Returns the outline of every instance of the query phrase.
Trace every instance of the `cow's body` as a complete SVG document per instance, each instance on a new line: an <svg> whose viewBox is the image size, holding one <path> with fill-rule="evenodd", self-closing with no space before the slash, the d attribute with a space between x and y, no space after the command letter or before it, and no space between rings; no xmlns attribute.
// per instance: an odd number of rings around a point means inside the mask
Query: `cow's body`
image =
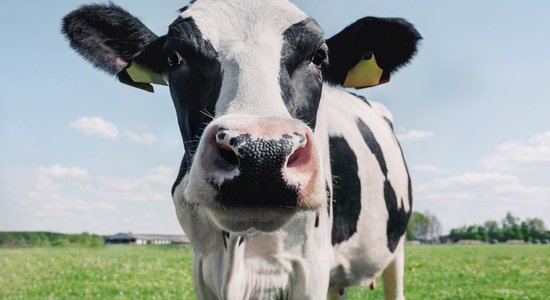
<svg viewBox="0 0 550 300"><path fill-rule="evenodd" d="M85 6L65 17L63 30L74 48L98 67L117 75L122 82L151 91L150 83L169 83L186 151L172 194L179 221L194 247L193 274L198 299L316 299L345 297L344 287L371 283L383 271L385 292L388 298L403 298L403 238L411 210L412 197L410 180L400 147L393 133L391 114L381 105L348 93L331 85L363 87L387 82L391 72L409 61L416 51L416 44L420 37L412 25L400 19L365 18L358 21L330 39L325 40L320 26L288 1L239 0L227 1L200 0L183 9L180 17L170 25L168 34L159 38L148 30L141 22L114 5Z"/></svg>
<svg viewBox="0 0 550 300"><path fill-rule="evenodd" d="M386 293L392 298L402 298L403 237L406 221L411 210L410 185L407 168L398 143L393 133L391 115L382 105L325 85L320 105L315 135L325 167L325 178L329 186L326 209L321 210L318 217L314 214L296 217L276 232L245 236L224 233L213 224L197 216L193 208L186 205L177 188L174 198L179 217L194 246L194 278L198 298L209 299L322 299L326 294L330 277L330 289L333 296L337 298L345 287L353 285L367 285L386 268L385 279ZM397 196L385 198L384 185L386 178L382 170L381 159L387 164L389 180ZM380 158L380 153L372 150L365 139L365 127L369 128L384 155ZM401 213L405 215L396 218Z"/></svg>

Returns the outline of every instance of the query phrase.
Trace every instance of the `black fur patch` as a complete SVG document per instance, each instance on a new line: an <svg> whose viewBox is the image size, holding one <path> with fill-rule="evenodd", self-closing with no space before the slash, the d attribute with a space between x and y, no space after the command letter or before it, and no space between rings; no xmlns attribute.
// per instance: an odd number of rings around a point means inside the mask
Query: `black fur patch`
<svg viewBox="0 0 550 300"><path fill-rule="evenodd" d="M182 13L188 9L188 8L192 6L192 4L196 2L196 0L192 0L191 2L190 0L190 3L183 7L179 9L179 12Z"/></svg>
<svg viewBox="0 0 550 300"><path fill-rule="evenodd" d="M406 163L405 163L405 167L407 172L408 182L408 191L409 203L410 211L407 213L409 214L407 218L408 219L409 219L411 214L412 214L413 197L412 184L410 175L408 167ZM399 146L403 161L405 162L405 160L403 151L401 146L399 142L397 140L397 143Z"/></svg>
<svg viewBox="0 0 550 300"><path fill-rule="evenodd" d="M172 186L171 191L172 196L173 196L176 188L183 179L189 168L188 165L188 160L185 156L185 153L184 156L182 159L178 173L178 174L175 181Z"/></svg>
<svg viewBox="0 0 550 300"><path fill-rule="evenodd" d="M356 155L350 147L348 143L343 137L331 136L329 139L329 144L332 174L335 178L335 182L333 185L333 215L332 244L338 244L352 236L357 231L357 224L361 208L361 185L358 173L358 168Z"/></svg>
<svg viewBox="0 0 550 300"><path fill-rule="evenodd" d="M366 123L362 120L358 118L357 120L357 124L365 142L371 151L375 156L378 162L382 172L387 179L387 173L388 173L384 155L380 146L374 135Z"/></svg>
<svg viewBox="0 0 550 300"><path fill-rule="evenodd" d="M162 50L162 56L166 58L176 50L186 62L169 70L170 90L176 111L179 126L185 149L185 153L176 182L173 184L174 189L189 170L201 136L204 129L212 119L208 116L214 115L214 110L221 86L222 80L221 66L217 58L217 53L209 42L202 38L202 34L192 18L183 19L179 18L170 25L165 44Z"/></svg>
<svg viewBox="0 0 550 300"><path fill-rule="evenodd" d="M222 230L222 237L223 241L224 249L227 249L227 239L229 239L230 235L230 233L226 231Z"/></svg>
<svg viewBox="0 0 550 300"><path fill-rule="evenodd" d="M339 33L327 40L330 64L323 72L326 80L339 85L343 84L349 70L354 67L367 52L373 52L376 58L378 65L385 71L383 76L387 76L401 67L407 64L417 51L417 44L421 37L412 24L409 23L403 19L395 18L383 18L367 17L359 20L347 27Z"/></svg>
<svg viewBox="0 0 550 300"><path fill-rule="evenodd" d="M389 217L387 223L387 231L388 249L393 253L397 247L400 237L405 233L411 211L405 211L403 203L403 199L398 200L394 189L387 177L387 168L384 155L378 142L367 124L360 119L357 119L357 124L365 142L371 151L375 155L385 179L384 184L384 197ZM409 201L411 201L412 195L410 184L410 176L409 178ZM401 205L398 209L398 201L401 201Z"/></svg>
<svg viewBox="0 0 550 300"><path fill-rule="evenodd" d="M328 182L325 182L325 188L327 200L327 211L329 218L331 214L331 212L332 198L330 188Z"/></svg>
<svg viewBox="0 0 550 300"><path fill-rule="evenodd" d="M114 75L118 73L142 51L152 42L156 40L157 36L148 29L143 23L123 9L111 3L107 4L101 4L85 5L63 17L61 32L68 38L71 47L96 67Z"/></svg>
<svg viewBox="0 0 550 300"><path fill-rule="evenodd" d="M319 214L316 214L316 216L314 226L316 229L319 225Z"/></svg>
<svg viewBox="0 0 550 300"><path fill-rule="evenodd" d="M317 112L322 90L322 79L320 75L320 71L310 64L312 56L320 45L324 43L323 36L323 31L319 25L312 19L309 18L289 27L283 34L284 43L281 53L281 64L279 76L282 97L291 116L301 120L313 129L315 128Z"/></svg>
<svg viewBox="0 0 550 300"><path fill-rule="evenodd" d="M384 195L387 209L389 216L387 223L387 229L388 249L393 253L397 247L401 236L405 233L410 215L410 211L408 212L404 210L404 205L402 197L400 200L401 207L399 209L397 206L398 200L396 196L395 192L390 182L386 179L384 183Z"/></svg>
<svg viewBox="0 0 550 300"><path fill-rule="evenodd" d="M392 132L394 128L393 127L393 122L392 124L391 120L384 116L384 119L388 125L392 130Z"/></svg>

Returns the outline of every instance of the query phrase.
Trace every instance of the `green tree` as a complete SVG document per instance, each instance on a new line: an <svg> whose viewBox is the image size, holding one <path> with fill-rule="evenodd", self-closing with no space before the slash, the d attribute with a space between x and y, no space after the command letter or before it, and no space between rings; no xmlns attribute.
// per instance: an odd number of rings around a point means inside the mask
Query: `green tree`
<svg viewBox="0 0 550 300"><path fill-rule="evenodd" d="M529 217L526 221L527 226L529 227L530 237L537 239L548 239L550 236L548 233L543 220L538 218L529 219Z"/></svg>
<svg viewBox="0 0 550 300"><path fill-rule="evenodd" d="M502 224L503 228L511 228L515 225L517 225L517 218L513 216L510 212L507 212L507 213L505 217L502 221Z"/></svg>
<svg viewBox="0 0 550 300"><path fill-rule="evenodd" d="M417 212L413 212L409 221L407 229L407 239L412 240L416 239L418 240L431 241L437 239L441 234L441 224L435 215L433 215L428 212L423 213Z"/></svg>
<svg viewBox="0 0 550 300"><path fill-rule="evenodd" d="M523 238L526 242L531 240L534 238L531 233L531 231L527 223L528 222L522 221L520 224L520 231L523 237Z"/></svg>
<svg viewBox="0 0 550 300"><path fill-rule="evenodd" d="M407 226L406 237L407 240L416 240L415 230L416 226L416 224L413 220L413 215L411 215L411 217ZM414 215L414 212L413 213Z"/></svg>
<svg viewBox="0 0 550 300"><path fill-rule="evenodd" d="M451 239L455 240L462 239L472 239L488 241L494 239L502 241L513 239L528 241L535 239L548 239L550 236L542 220L538 218L529 219L529 218L523 221L508 212L501 222L502 226L500 228L497 221L491 220L486 221L483 225L472 225L451 229L450 234Z"/></svg>
<svg viewBox="0 0 550 300"><path fill-rule="evenodd" d="M500 230L499 227L498 222L494 220L489 220L484 223L485 230L487 234L488 239L498 239Z"/></svg>

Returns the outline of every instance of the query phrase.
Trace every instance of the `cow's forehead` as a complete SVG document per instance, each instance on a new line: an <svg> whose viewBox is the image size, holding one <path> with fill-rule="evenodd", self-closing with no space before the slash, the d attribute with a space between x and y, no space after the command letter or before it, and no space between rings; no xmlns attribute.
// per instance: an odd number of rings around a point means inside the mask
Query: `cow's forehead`
<svg viewBox="0 0 550 300"><path fill-rule="evenodd" d="M236 41L246 41L250 43L262 43L262 40L268 39L274 36L281 36L282 33L291 26L309 17L291 2L287 0L232 0L227 1L221 0L199 0L190 5L186 10L181 13L182 18L192 18L200 31L204 39L209 41L213 46L218 51Z"/></svg>
<svg viewBox="0 0 550 300"><path fill-rule="evenodd" d="M288 84L280 82L281 58L285 43L284 37L286 31L294 25L308 19L308 16L288 0L198 0L184 10L181 14L181 18L185 20L192 20L200 33L202 39L208 41L214 49L221 68L222 83L219 93L216 97L214 116L218 116L237 112L243 114L289 116L289 112L283 100L281 93L283 84Z"/></svg>

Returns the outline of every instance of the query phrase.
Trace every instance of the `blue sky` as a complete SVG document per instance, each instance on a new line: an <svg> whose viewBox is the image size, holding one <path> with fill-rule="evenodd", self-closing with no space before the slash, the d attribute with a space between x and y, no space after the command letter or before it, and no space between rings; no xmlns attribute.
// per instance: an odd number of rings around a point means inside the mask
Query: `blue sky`
<svg viewBox="0 0 550 300"><path fill-rule="evenodd" d="M410 65L395 75L389 84L360 91L366 97L383 103L393 112L397 133L402 143L411 170L415 193L414 210L436 213L447 231L451 227L493 219L500 220L508 210L520 217L540 217L550 226L550 121L548 117L550 110L550 4L543 1L350 1L336 2L301 0L294 3L319 21L329 37L358 18L369 15L403 17L414 23L424 38L418 55ZM159 87L151 94L119 84L116 80L94 69L72 51L59 32L61 17L87 1L55 1L46 5L38 1L12 1L0 11L2 70L0 82L0 230L48 230L66 232L86 231L107 234L122 231L168 233L181 233L169 194L183 151L174 110L167 88ZM157 34L163 34L186 1L162 1L162 6L152 1L114 1L138 17Z"/></svg>

